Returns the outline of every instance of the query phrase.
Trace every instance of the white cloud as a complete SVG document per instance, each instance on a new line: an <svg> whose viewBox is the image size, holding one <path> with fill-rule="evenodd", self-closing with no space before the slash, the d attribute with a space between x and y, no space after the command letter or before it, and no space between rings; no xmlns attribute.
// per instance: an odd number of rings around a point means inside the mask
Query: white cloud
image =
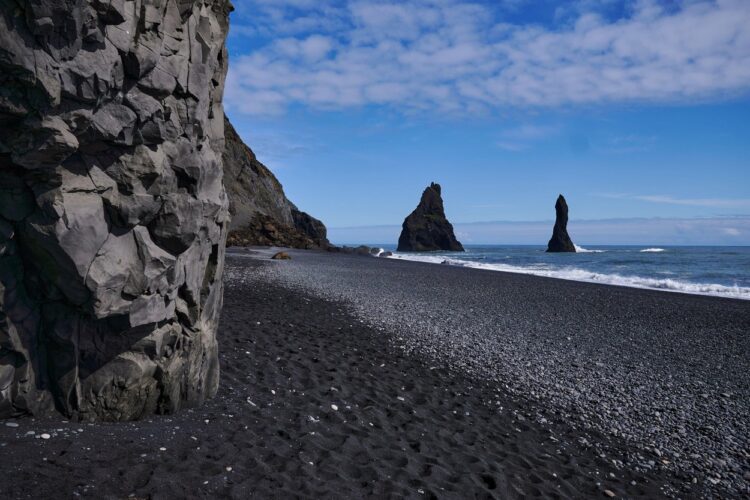
<svg viewBox="0 0 750 500"><path fill-rule="evenodd" d="M579 2L558 17L562 20L554 26L510 25L497 20L519 1L504 2L504 6L460 0L315 2L308 0L258 0L242 2L242 11L255 9L255 14L240 12L235 35L264 36L271 40L250 53L231 60L227 102L250 114L279 113L295 103L319 109L385 104L402 111L429 111L469 113L515 107L538 107L619 102L677 102L733 96L750 89L750 4L747 0L694 0L666 8L660 3L644 0L635 3L627 16L613 21L597 13L591 2Z"/></svg>
<svg viewBox="0 0 750 500"><path fill-rule="evenodd" d="M528 149L535 143L541 140L557 135L561 130L556 126L546 125L523 124L517 127L505 130L500 133L500 139L496 143L497 146L508 151L515 152L524 151Z"/></svg>
<svg viewBox="0 0 750 500"><path fill-rule="evenodd" d="M702 207L725 208L750 208L750 199L712 198L682 198L666 195L645 195L622 193L595 193L595 196L614 199L629 199L664 204Z"/></svg>
<svg viewBox="0 0 750 500"><path fill-rule="evenodd" d="M750 207L750 199L722 199L700 198L676 198L671 196L657 195L639 195L634 197L636 199L656 203L691 206L725 208L735 208Z"/></svg>

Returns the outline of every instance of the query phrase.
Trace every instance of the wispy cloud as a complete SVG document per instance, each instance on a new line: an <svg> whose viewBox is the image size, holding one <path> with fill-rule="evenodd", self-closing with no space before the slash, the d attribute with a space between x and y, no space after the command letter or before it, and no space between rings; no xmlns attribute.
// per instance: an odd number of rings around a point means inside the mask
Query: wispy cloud
<svg viewBox="0 0 750 500"><path fill-rule="evenodd" d="M666 195L645 195L622 193L596 193L595 196L613 199L626 199L644 201L654 203L676 205L702 207L725 208L750 208L750 199L711 198L682 198Z"/></svg>
<svg viewBox="0 0 750 500"><path fill-rule="evenodd" d="M627 134L629 135L614 136L605 140L599 149L605 152L618 154L637 153L651 151L657 142L657 137L653 136L647 136L635 134Z"/></svg>
<svg viewBox="0 0 750 500"><path fill-rule="evenodd" d="M500 134L500 138L496 143L499 147L508 151L516 152L527 150L535 143L541 140L557 135L560 130L558 126L547 125L523 124L517 127L504 130Z"/></svg>
<svg viewBox="0 0 750 500"><path fill-rule="evenodd" d="M465 0L415 0L408 2L362 0L323 2L308 0L242 0L239 24L234 25L234 36L252 36L259 45L253 52L233 59L227 85L227 102L238 110L254 114L282 113L295 104L321 109L384 105L403 111L437 111L447 113L476 113L511 107L533 107L620 102L670 102L721 97L747 91L750 87L750 4L745 0L699 0L666 4L652 0L635 1L623 16L613 20L599 13L601 2L575 2L576 9L565 9L554 26L503 23L503 13L520 2L482 3ZM252 24L241 24L244 10L253 11Z"/></svg>
<svg viewBox="0 0 750 500"><path fill-rule="evenodd" d="M677 205L724 208L733 208L750 207L750 199L692 198L676 198L671 196L657 195L643 195L634 197L637 199L650 202Z"/></svg>

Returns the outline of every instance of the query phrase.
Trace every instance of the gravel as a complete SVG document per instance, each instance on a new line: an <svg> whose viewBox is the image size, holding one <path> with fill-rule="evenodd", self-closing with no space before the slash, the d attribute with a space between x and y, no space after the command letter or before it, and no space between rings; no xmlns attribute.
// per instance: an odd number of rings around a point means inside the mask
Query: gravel
<svg viewBox="0 0 750 500"><path fill-rule="evenodd" d="M528 403L527 417L539 422L560 421L605 437L587 444L598 448L605 439L623 440L637 449L627 462L614 465L645 471L660 468L671 470L687 483L700 483L706 496L722 495L739 496L750 495L750 447L748 438L750 362L750 304L743 301L619 287L387 259L290 250L292 260L264 267L265 279L327 299L347 302L357 319L385 333L383 337L411 355L493 384ZM228 254L230 258L267 258L272 250ZM240 270L228 270L227 280L244 280Z"/></svg>

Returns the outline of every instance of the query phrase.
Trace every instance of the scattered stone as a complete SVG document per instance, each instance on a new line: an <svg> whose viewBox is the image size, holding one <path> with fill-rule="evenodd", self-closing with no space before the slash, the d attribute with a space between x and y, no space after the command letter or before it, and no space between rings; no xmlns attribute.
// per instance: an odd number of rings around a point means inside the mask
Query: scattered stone
<svg viewBox="0 0 750 500"><path fill-rule="evenodd" d="M282 251L275 254L270 258L273 260L291 260L291 256L287 253Z"/></svg>
<svg viewBox="0 0 750 500"><path fill-rule="evenodd" d="M612 498L616 496L616 494L612 491L608 489L606 489L605 488L604 493L607 497L611 497Z"/></svg>

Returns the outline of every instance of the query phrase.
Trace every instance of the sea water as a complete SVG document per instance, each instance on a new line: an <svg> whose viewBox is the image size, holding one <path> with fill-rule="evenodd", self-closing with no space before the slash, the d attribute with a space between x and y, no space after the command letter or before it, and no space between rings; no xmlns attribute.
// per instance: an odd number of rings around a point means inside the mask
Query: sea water
<svg viewBox="0 0 750 500"><path fill-rule="evenodd" d="M399 253L384 245L384 250L394 251L392 258L527 274L564 279L661 290L750 300L750 247L624 246L594 246L578 247L578 253L546 253L543 246L467 246L466 252Z"/></svg>

